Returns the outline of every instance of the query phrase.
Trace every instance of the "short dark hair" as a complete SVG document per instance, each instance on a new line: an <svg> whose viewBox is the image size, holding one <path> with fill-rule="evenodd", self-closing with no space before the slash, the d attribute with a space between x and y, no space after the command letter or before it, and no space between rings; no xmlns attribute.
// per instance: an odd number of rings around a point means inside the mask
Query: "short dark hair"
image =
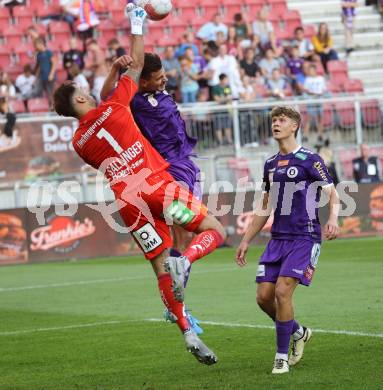
<svg viewBox="0 0 383 390"><path fill-rule="evenodd" d="M219 80L221 81L229 77L225 74L223 73L222 72L219 76Z"/></svg>
<svg viewBox="0 0 383 390"><path fill-rule="evenodd" d="M270 115L272 119L275 117L283 115L289 118L297 123L297 129L295 133L295 136L297 136L297 133L301 125L301 116L299 112L292 107L288 106L277 106L272 109Z"/></svg>
<svg viewBox="0 0 383 390"><path fill-rule="evenodd" d="M77 114L73 106L72 98L74 93L76 89L76 84L72 81L66 81L58 87L54 93L54 108L57 114L62 116L69 117L77 117Z"/></svg>
<svg viewBox="0 0 383 390"><path fill-rule="evenodd" d="M295 34L299 31L305 32L304 31L304 30L302 26L299 26L295 28L294 32Z"/></svg>
<svg viewBox="0 0 383 390"><path fill-rule="evenodd" d="M242 14L240 13L235 13L234 16L234 21L239 22L243 20Z"/></svg>
<svg viewBox="0 0 383 390"><path fill-rule="evenodd" d="M152 73L160 71L162 68L162 63L160 58L157 54L153 53L145 53L144 64L143 68L141 72L141 76L139 76L147 81L150 77Z"/></svg>

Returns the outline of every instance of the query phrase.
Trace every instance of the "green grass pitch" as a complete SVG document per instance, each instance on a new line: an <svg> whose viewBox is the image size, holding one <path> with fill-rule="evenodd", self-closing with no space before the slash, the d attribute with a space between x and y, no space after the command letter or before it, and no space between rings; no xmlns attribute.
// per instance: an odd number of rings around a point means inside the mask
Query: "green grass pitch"
<svg viewBox="0 0 383 390"><path fill-rule="evenodd" d="M271 321L256 307L254 278L257 260L262 248L250 250L248 266L241 270L234 262L234 249L219 250L194 265L186 296L186 302L200 320L216 324L205 324L202 338L219 356L218 364L208 367L200 364L185 350L182 338L175 325L161 321L163 308L152 269L143 258L105 259L5 267L0 268L0 389L54 390L67 389L141 389L152 390L167 389L383 389L383 238L370 238L355 240L340 240L324 244L313 284L310 288L299 287L295 297L296 317L301 323L314 328L313 338L307 346L303 360L286 375L275 377L270 374L275 351L273 329L252 326L272 326Z"/></svg>

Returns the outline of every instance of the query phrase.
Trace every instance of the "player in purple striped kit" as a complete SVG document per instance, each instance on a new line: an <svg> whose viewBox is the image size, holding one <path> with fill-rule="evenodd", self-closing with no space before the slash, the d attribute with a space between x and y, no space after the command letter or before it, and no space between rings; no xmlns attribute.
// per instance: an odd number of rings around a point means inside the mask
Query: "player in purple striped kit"
<svg viewBox="0 0 383 390"><path fill-rule="evenodd" d="M261 309L275 321L277 350L272 374L288 373L290 366L297 364L302 357L304 348L312 333L311 329L301 326L294 318L294 314L292 296L298 284L309 286L312 280L319 256L322 232L318 216L318 202L322 190L329 198L330 216L324 228L324 238L331 240L337 237L339 230L338 224L339 198L332 180L322 159L315 153L298 145L296 138L301 122L300 114L294 108L281 106L273 109L271 113L273 138L278 142L279 152L266 161L264 168L264 190L261 204L255 212L254 218L237 251L236 260L239 266L246 265L246 255L250 242L266 223L273 208L274 218L271 231L272 237L260 259L256 277L257 287L257 302ZM289 358L288 354L291 335L293 339L292 351Z"/></svg>

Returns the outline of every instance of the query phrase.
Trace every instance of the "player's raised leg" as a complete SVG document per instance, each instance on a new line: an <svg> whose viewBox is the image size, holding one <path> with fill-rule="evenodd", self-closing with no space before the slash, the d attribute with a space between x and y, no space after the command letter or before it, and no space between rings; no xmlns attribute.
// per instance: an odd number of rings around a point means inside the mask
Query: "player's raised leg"
<svg viewBox="0 0 383 390"><path fill-rule="evenodd" d="M172 285L173 283L172 278L166 270L164 264L167 257L167 251L163 251L160 255L151 260L152 267L157 276L159 289L162 300L169 312L173 315L176 322L184 337L187 350L193 354L199 362L209 365L215 364L218 360L214 352L209 349L196 334L188 320L184 303L176 300L173 291Z"/></svg>
<svg viewBox="0 0 383 390"><path fill-rule="evenodd" d="M182 302L184 299L184 290L189 277L191 266L194 262L210 253L222 244L226 238L226 233L223 227L215 217L207 214L207 210L204 211L201 221L201 215L197 216L196 220L192 220L188 223L184 224L186 230L195 232L197 234L181 257L169 257L165 263L166 270L171 274L173 281L173 288L176 299ZM183 218L187 221L190 216L195 216L193 210L183 203L178 202L176 206L180 212L169 210L170 215L174 214L173 218L179 221Z"/></svg>

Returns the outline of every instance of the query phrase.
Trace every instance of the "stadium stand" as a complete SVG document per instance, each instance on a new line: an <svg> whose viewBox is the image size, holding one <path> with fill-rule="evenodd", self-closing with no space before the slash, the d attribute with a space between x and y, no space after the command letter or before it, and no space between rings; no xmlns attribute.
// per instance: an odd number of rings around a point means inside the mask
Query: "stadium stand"
<svg viewBox="0 0 383 390"><path fill-rule="evenodd" d="M220 13L226 26L232 29L234 16L239 13L245 16L246 22L250 25L254 22L259 11L265 8L269 11L268 18L273 28L277 43L277 48L283 54L276 56L280 69L289 83L287 96L301 93L300 88L295 88L293 79L287 70L286 61L289 57L295 29L300 26L304 26L304 35L309 41L317 32L319 23L327 22L340 60L329 61L327 75L320 61L314 55L311 61L316 64L317 74L325 76L328 93L325 97L363 96L365 94L372 98L360 102L360 113L363 129L380 129L382 125L381 109L379 100L374 99L374 93L383 92L383 49L381 43L383 24L378 13L371 7L361 3L357 11L355 40L357 50L346 58L344 47L343 26L340 19L340 3L334 0L232 0L197 0L193 4L180 0L173 0L173 10L171 16L159 22L147 21L146 51L156 51L161 56L167 46L177 47L184 42L185 32L191 32L195 35L202 26L211 21L216 13ZM52 51L57 60L56 83L62 82L68 76L62 62L63 53L69 50L70 27L68 23L62 20L49 20L49 15L58 15L61 11L57 0L27 0L27 6L14 7L14 20L10 20L8 9L0 8L0 68L14 80L22 71L23 66L28 63L33 65L35 61L35 50L32 39L27 33L27 28L33 24L38 34L46 39L48 49ZM107 59L111 56L107 48L109 40L116 37L123 48L129 49L129 23L125 18L120 0L96 1L100 24L94 29L93 36ZM351 129L355 129L355 122L358 118L354 103L350 100L324 103L322 109L322 124L326 131L338 130L342 134L346 134ZM230 46L228 52L235 55L238 60L243 58L246 47L252 45L257 52L256 62L260 62L264 48L249 34L244 41L238 40L235 47ZM269 95L266 85L261 75L253 80L250 87L257 102L265 102ZM259 129L259 134L253 139L249 139L249 144L268 139L267 121L259 122L258 120L268 111L263 107L254 113L255 122ZM44 97L36 97L29 100L29 112L34 113L41 113L49 110L48 100ZM195 39L200 55L197 60L203 62L210 58L201 59L203 50L212 48ZM23 113L25 108L21 100L14 100L12 106L15 113ZM92 70L86 61L85 73L91 83L93 79ZM234 159L229 164L232 169L238 170ZM302 106L303 119L307 120L307 110ZM200 72L205 71L205 65L201 65ZM209 147L215 145L208 142Z"/></svg>

